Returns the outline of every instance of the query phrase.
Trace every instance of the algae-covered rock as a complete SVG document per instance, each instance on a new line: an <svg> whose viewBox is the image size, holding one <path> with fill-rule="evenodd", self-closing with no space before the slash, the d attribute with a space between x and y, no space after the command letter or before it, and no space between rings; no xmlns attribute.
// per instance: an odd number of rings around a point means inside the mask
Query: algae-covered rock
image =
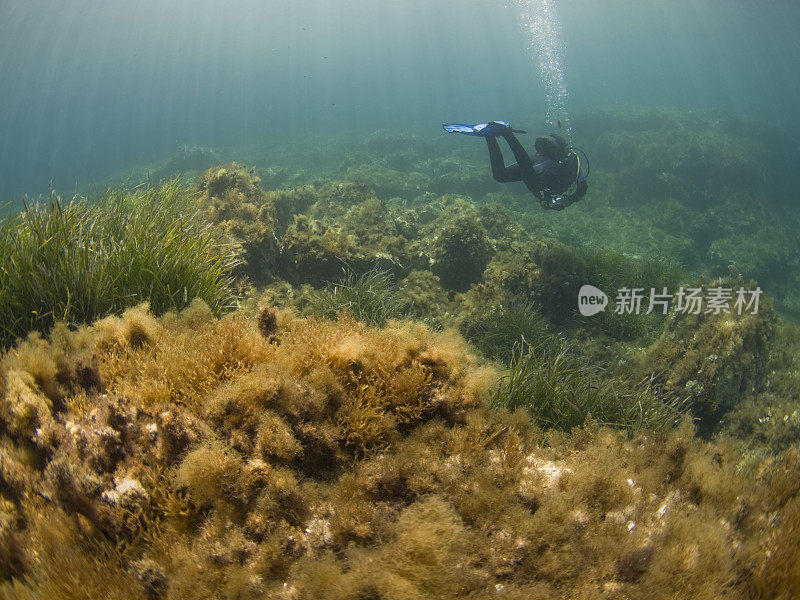
<svg viewBox="0 0 800 600"><path fill-rule="evenodd" d="M314 186L317 191L317 198L305 213L310 217L320 219L336 220L343 216L354 207L376 198L375 192L363 183L348 181L333 180L329 181L319 182Z"/></svg>
<svg viewBox="0 0 800 600"><path fill-rule="evenodd" d="M515 205L513 197L503 194L488 194L477 208L480 220L497 251L510 250L517 244L528 242L532 237L519 221L518 215L510 209Z"/></svg>
<svg viewBox="0 0 800 600"><path fill-rule="evenodd" d="M562 323L576 311L578 294L581 285L587 282L587 267L583 259L572 249L552 239L512 243L507 251L496 252L483 273L482 280L459 298L466 322L473 319L481 320L492 307L509 306L515 303L531 303L544 315L554 323Z"/></svg>
<svg viewBox="0 0 800 600"><path fill-rule="evenodd" d="M131 331L146 320L146 308L82 332L61 331L68 343L49 338L17 356L2 356L0 372L8 373L0 421L0 596L13 598L73 596L75 589L92 598L220 597L301 599L506 597L551 599L582 596L591 589L622 597L689 598L700 588L715 596L764 600L793 587L800 464L792 450L763 466L754 477L741 472L733 449L697 440L689 423L657 435L629 436L590 424L574 432L543 434L524 413L490 409L485 400L499 373L480 363L455 331L436 332L411 322L392 322L385 328L368 327L344 316L336 321L297 318L281 312L215 318L197 302L181 314L170 313L149 323L146 342L131 344ZM44 399L35 377L44 358L59 353L64 364L83 359L87 343L94 349L106 392L92 388L72 391L58 403L36 402L42 415L32 448L20 429L12 432L6 419L26 405L13 378Z"/></svg>
<svg viewBox="0 0 800 600"><path fill-rule="evenodd" d="M214 224L225 238L241 245L244 250L245 272L252 279L259 282L267 281L273 276L278 250L278 246L275 233L276 221L275 207L263 190L259 187L260 180L255 174L255 170L233 163L224 166L211 168L203 174L196 186L199 193L199 204L209 221Z"/></svg>
<svg viewBox="0 0 800 600"><path fill-rule="evenodd" d="M374 268L391 272L396 277L404 277L419 260L418 253L408 242L395 218L395 210L366 187L348 182L330 182L302 191L305 197L313 199L303 214L294 213L294 223L287 228L281 241L281 274L293 283L312 283L317 286L340 279L344 271L360 274ZM287 199L300 192L296 189ZM277 196L278 192L269 193Z"/></svg>
<svg viewBox="0 0 800 600"><path fill-rule="evenodd" d="M435 224L439 225L437 232L430 244L431 271L439 277L442 284L445 288L457 291L465 291L473 283L479 280L494 251L486 231L473 208L467 205L457 205L453 211L443 214Z"/></svg>
<svg viewBox="0 0 800 600"><path fill-rule="evenodd" d="M538 269L534 259L534 244L518 244L510 251L499 251L493 255L484 272L481 281L475 284L466 292L456 296L462 323L461 327L462 331L470 331L473 322L484 322L486 315L500 308L531 301L537 277Z"/></svg>
<svg viewBox="0 0 800 600"><path fill-rule="evenodd" d="M351 208L344 216L342 221L355 238L357 244L373 257L372 261L376 268L389 271L398 277L407 274L413 264L419 260L418 253L403 233L404 227L398 227L395 210L388 207L386 202L371 196L369 199Z"/></svg>
<svg viewBox="0 0 800 600"><path fill-rule="evenodd" d="M410 199L427 190L431 178L418 168L421 157L425 153L427 144L415 136L378 131L368 136L362 145L363 150L349 154L345 159L343 166L346 170L345 179L365 186L372 190L381 198L387 199L394 197Z"/></svg>
<svg viewBox="0 0 800 600"><path fill-rule="evenodd" d="M565 319L574 312L577 305L578 292L580 288L587 280L587 269L585 261L568 247L557 242L548 240L536 243L533 258L538 267L533 297L542 312L555 321L560 321Z"/></svg>
<svg viewBox="0 0 800 600"><path fill-rule="evenodd" d="M267 200L274 208L277 233L278 236L282 236L293 221L294 216L305 213L319 198L319 194L317 188L313 186L307 185L288 189L271 190L266 192Z"/></svg>
<svg viewBox="0 0 800 600"><path fill-rule="evenodd" d="M368 259L356 245L355 240L340 228L328 226L317 220L310 219L304 215L295 216L294 224L289 227L282 241L281 260L281 270L289 281L295 284L312 281L317 282L336 281L348 266L361 272L368 270Z"/></svg>
<svg viewBox="0 0 800 600"><path fill-rule="evenodd" d="M641 107L625 107L618 109L601 109L578 118L583 135L590 136L588 146L594 164L613 173L616 202L636 202L648 199L680 198L688 206L709 206L722 202L729 191L759 189L764 183L772 154L765 142L739 127L732 121L710 113Z"/></svg>
<svg viewBox="0 0 800 600"><path fill-rule="evenodd" d="M428 178L422 173L416 172L402 172L383 166L372 164L370 165L360 165L349 168L345 176L347 180L367 186L382 198L399 197L409 199L414 197L427 190L429 182Z"/></svg>
<svg viewBox="0 0 800 600"><path fill-rule="evenodd" d="M453 309L453 303L449 300L447 292L440 286L439 278L431 272L426 270L417 270L411 272L400 282L398 296L403 312L415 318L425 319L436 318Z"/></svg>
<svg viewBox="0 0 800 600"><path fill-rule="evenodd" d="M776 326L776 316L770 299L762 295L756 312L745 304L740 315L735 304L738 290L744 288L746 301L750 301L749 291L756 289L753 283L744 286L743 281L731 278L707 281L695 289L702 290L726 289L730 295L729 312L701 307L699 313L695 313L693 308L683 312L673 311L661 336L648 351L644 362L646 370L654 375L668 393L688 399L701 431L707 433L715 429L720 417L763 385L765 367Z"/></svg>
<svg viewBox="0 0 800 600"><path fill-rule="evenodd" d="M724 416L721 433L732 442L744 449L743 463L752 466L767 457L777 455L800 442L800 326L791 321L780 320L777 325L766 366L763 390L745 399Z"/></svg>

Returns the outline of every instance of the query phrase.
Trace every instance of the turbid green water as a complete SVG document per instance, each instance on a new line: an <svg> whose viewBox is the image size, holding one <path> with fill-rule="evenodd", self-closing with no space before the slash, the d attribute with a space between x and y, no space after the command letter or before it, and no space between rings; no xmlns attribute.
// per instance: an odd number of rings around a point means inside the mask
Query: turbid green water
<svg viewBox="0 0 800 600"><path fill-rule="evenodd" d="M800 58L795 32L800 10L793 2L749 3L723 0L639 2L633 0L497 2L472 0L436 3L414 0L378 4L364 0L279 2L239 0L224 4L207 0L164 3L153 0L99 2L84 0L56 5L49 2L8 0L0 8L0 192L5 196L46 191L51 178L60 190L101 179L110 172L169 156L182 144L239 147L257 145L272 147L289 140L367 133L379 129L435 135L440 121L478 121L502 117L536 131L544 127L548 112L547 90L539 76L540 54L520 16L550 6L560 29L560 55L568 109L574 114L599 106L624 104L719 110L796 134L800 87L795 68Z"/></svg>

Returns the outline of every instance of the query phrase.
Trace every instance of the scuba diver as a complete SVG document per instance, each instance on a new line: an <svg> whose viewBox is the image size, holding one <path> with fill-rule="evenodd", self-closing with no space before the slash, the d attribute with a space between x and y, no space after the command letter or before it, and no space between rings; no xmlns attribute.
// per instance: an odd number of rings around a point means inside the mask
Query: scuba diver
<svg viewBox="0 0 800 600"><path fill-rule="evenodd" d="M587 193L588 160L582 160L563 138L555 134L537 138L534 145L536 153L532 159L514 134L527 132L513 129L504 121L493 121L474 125L453 124L443 124L444 130L449 132L484 137L487 142L493 178L501 183L522 181L545 209L562 210L581 199ZM506 140L517 162L507 167L497 140L498 135Z"/></svg>

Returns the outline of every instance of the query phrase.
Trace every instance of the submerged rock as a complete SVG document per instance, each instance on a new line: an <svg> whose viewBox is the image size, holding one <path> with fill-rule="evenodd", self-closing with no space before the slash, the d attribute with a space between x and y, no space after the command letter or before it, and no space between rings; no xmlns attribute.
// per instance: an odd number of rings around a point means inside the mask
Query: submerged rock
<svg viewBox="0 0 800 600"><path fill-rule="evenodd" d="M694 287L707 290L716 288L730 290L731 298L728 311L715 311L702 307L697 314L694 309L683 312L674 311L667 322L663 334L648 351L645 360L646 368L665 389L670 394L688 399L693 413L698 420L700 432L708 434L717 428L721 417L748 396L761 389L766 374L765 368L777 324L777 318L769 298L761 296L756 313L752 312L755 307L745 308L740 315L734 304L737 289L744 289L746 293L756 289L754 284L744 285L741 280L728 278L712 281Z"/></svg>
<svg viewBox="0 0 800 600"><path fill-rule="evenodd" d="M38 431L4 422L30 404L17 393L19 380L35 395L41 394L32 375L47 356L66 364L84 357L66 331L59 345L48 339L20 356L2 358L0 373L12 361L15 374L2 390L0 442L0 593L43 595L49 589L68 589L78 575L83 589L115 598L218 597L223 593L243 597L345 598L368 597L454 598L460 595L548 598L579 597L590 588L628 597L671 598L705 590L716 595L764 600L792 587L793 536L800 513L800 461L793 450L763 467L756 478L739 471L733 450L698 440L689 424L653 436L630 437L592 424L571 433L545 435L523 414L488 408L485 397L499 374L479 362L455 331L434 332L419 324L395 321L385 328L367 327L345 316L337 321L281 315L281 344L265 340L257 319L241 314L217 320L198 308L157 319L146 344L127 344L124 321L81 332L84 350L92 342L107 393L92 388L67 392L57 403L35 402Z"/></svg>
<svg viewBox="0 0 800 600"><path fill-rule="evenodd" d="M456 214L452 220L446 221L431 242L431 271L440 278L443 287L457 291L466 291L472 283L479 281L494 251L485 229L476 216L468 211L462 214Z"/></svg>
<svg viewBox="0 0 800 600"><path fill-rule="evenodd" d="M201 172L220 162L220 157L213 149L205 147L197 146L181 145L175 155L174 155L167 160L161 168L150 174L150 180L156 182L190 172Z"/></svg>
<svg viewBox="0 0 800 600"><path fill-rule="evenodd" d="M244 252L244 272L255 282L269 281L273 275L278 255L278 242L276 236L276 208L270 198L261 188L254 169L248 169L234 162L221 167L213 167L204 173L195 187L199 193L198 201L208 220L216 226L224 242L240 244Z"/></svg>

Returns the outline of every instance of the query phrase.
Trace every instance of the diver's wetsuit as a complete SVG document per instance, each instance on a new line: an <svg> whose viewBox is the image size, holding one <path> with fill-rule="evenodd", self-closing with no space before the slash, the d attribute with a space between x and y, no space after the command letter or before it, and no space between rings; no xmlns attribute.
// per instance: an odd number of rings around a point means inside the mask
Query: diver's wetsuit
<svg viewBox="0 0 800 600"><path fill-rule="evenodd" d="M526 186L539 200L541 205L547 209L561 210L581 199L586 193L588 186L585 180L578 180L575 192L560 197L575 180L578 168L577 157L574 153L566 153L566 145L561 156L553 155L547 156L538 152L532 160L511 129L506 127L500 134L507 142L517 162L507 167L495 135L486 137L493 177L497 181L501 183L522 181ZM539 139L547 141L544 137ZM537 151L539 146L537 139Z"/></svg>

